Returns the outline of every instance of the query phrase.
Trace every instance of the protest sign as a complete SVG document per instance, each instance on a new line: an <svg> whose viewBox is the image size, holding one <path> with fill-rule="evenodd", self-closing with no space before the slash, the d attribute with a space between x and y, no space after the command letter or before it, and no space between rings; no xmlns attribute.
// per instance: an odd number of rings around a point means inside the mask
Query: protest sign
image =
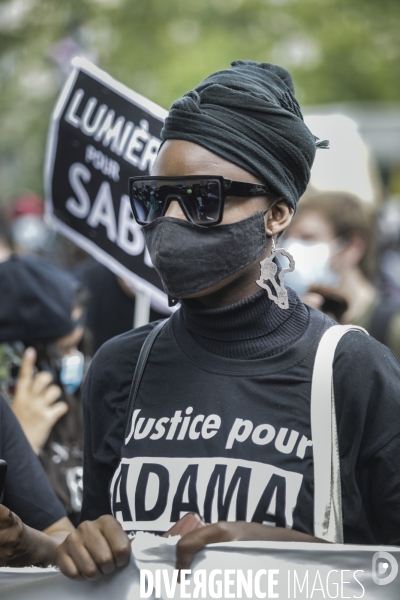
<svg viewBox="0 0 400 600"><path fill-rule="evenodd" d="M44 173L46 196L46 218L57 230L125 280L137 294L144 294L151 299L152 306L157 309L167 308L167 299L158 276L151 263L140 226L134 220L128 197L128 177L147 174L151 168L160 145L160 134L167 111L121 84L82 57L72 60L73 70L61 93L53 113L48 138Z"/></svg>

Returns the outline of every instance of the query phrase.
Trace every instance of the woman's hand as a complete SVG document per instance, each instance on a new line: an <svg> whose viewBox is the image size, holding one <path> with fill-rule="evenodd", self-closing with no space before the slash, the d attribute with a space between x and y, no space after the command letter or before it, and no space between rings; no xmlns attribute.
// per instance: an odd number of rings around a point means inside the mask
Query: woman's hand
<svg viewBox="0 0 400 600"><path fill-rule="evenodd" d="M176 569L187 569L191 563L195 553L207 545L212 543L238 541L289 541L321 543L325 541L307 534L293 530L254 523L249 523L244 521L228 522L221 521L215 524L209 525L203 528L192 531L181 538L177 544L176 557Z"/></svg>
<svg viewBox="0 0 400 600"><path fill-rule="evenodd" d="M52 384L53 378L49 372L44 371L34 374L34 367L36 359L36 351L32 348L28 348L25 352L21 364L15 396L12 404L12 408L27 438L37 455L47 440L54 425L68 410L67 402L56 402L62 392L59 386Z"/></svg>
<svg viewBox="0 0 400 600"><path fill-rule="evenodd" d="M27 538L27 533L23 523L14 513L4 506L0 504L0 566L25 566L27 557L29 553L29 542Z"/></svg>
<svg viewBox="0 0 400 600"><path fill-rule="evenodd" d="M197 513L188 513L178 521L175 525L162 535L162 537L167 537L179 535L181 537L189 533L194 530L205 527L207 526L201 518Z"/></svg>
<svg viewBox="0 0 400 600"><path fill-rule="evenodd" d="M57 564L63 574L73 579L82 579L97 580L104 574L112 573L116 568L125 566L129 563L131 552L131 544L127 535L123 530L119 522L113 516L105 515L94 521L86 521L80 524L78 528L66 538L64 542L57 548Z"/></svg>
<svg viewBox="0 0 400 600"><path fill-rule="evenodd" d="M61 519L48 528L43 532L34 529L24 524L18 516L10 510L4 506L0 504L0 566L21 567L29 566L33 564L38 564L45 566L56 563L56 549L61 540L70 532L74 529L69 520L65 517Z"/></svg>

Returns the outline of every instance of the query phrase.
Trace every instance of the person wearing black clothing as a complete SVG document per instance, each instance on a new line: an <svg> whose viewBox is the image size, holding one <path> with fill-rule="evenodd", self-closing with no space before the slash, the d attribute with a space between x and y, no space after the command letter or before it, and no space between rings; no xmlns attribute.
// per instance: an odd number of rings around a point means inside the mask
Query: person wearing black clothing
<svg viewBox="0 0 400 600"><path fill-rule="evenodd" d="M163 502L165 509L154 524L149 519L139 528L167 531L172 525L170 518L174 499L179 500L179 490L172 478L174 460L163 457L192 457L192 464L200 464L196 490L200 512L207 512L206 492L215 464L209 470L193 457L213 456L255 463L264 451L275 468L290 471L293 478L281 471L270 488L271 495L277 490L287 496L290 488L296 489L297 500L292 504L283 503L293 522L279 508L262 519L280 527L290 527L312 534L312 453L310 445L309 403L312 369L316 346L322 334L334 322L301 302L293 291L289 290L290 310L283 312L260 291L251 298L225 308L205 310L192 300L183 301L182 308L170 321L153 348L135 407L137 414L133 447L140 456L153 457L169 471L169 493L162 484L156 493L138 485L135 499L145 498L147 507ZM393 497L393 473L400 469L400 417L397 413L399 364L390 351L361 333L355 332L344 337L336 353L334 374L340 447L344 456L341 463L346 543L397 543L400 538L400 521L396 513L400 497ZM144 339L155 325L151 324L110 341L101 350L89 375L87 391L93 401L86 406L85 423L97 424L85 430L87 452L82 520L93 520L111 511L108 485L117 470L125 425L125 415L134 365ZM251 520L265 487L258 489L254 480L246 490L248 513L237 516L237 520ZM124 525L129 522L130 504L118 503L115 495L119 486L114 482L111 500ZM220 416L221 426L210 427L206 436L205 418L212 414ZM237 430L238 419L252 423L239 431L234 442L229 442L231 432ZM181 419L172 438L170 420L177 410ZM158 436L157 422L168 417L163 436ZM186 434L181 433L186 414L191 417ZM384 381L379 373L380 362L386 362ZM271 499L268 494L264 504L267 513ZM298 478L302 480L300 490L296 488ZM369 504L363 504L363 498L370 498ZM257 336L262 323L263 335ZM350 370L348 356L353 356ZM204 419L193 422L201 414ZM282 393L290 380L291 386Z"/></svg>
<svg viewBox="0 0 400 600"><path fill-rule="evenodd" d="M27 566L33 564L55 564L55 548L74 528L66 516L66 511L52 489L41 464L33 452L16 418L4 398L0 394L0 458L6 461L8 467L3 491L0 496L0 566ZM9 543L13 539L18 541L14 546Z"/></svg>
<svg viewBox="0 0 400 600"><path fill-rule="evenodd" d="M71 521L78 525L81 505L83 433L79 389L83 378L85 357L78 349L84 333L86 292L78 280L65 271L41 259L33 257L22 257L12 254L8 259L0 262L0 391L9 403L34 451L39 457L54 489L66 508Z"/></svg>
<svg viewBox="0 0 400 600"><path fill-rule="evenodd" d="M178 298L182 306L161 329L156 322L113 339L102 347L92 363L84 388L85 455L82 524L58 549L58 565L67 576L98 577L129 561L129 543L125 531L166 532L188 512L199 513L208 525L184 535L177 545L177 568L188 568L194 552L208 543L237 540L259 540L320 542L313 532L314 477L310 417L310 399L312 370L317 347L324 332L335 324L329 317L303 304L296 294L284 285L284 274L275 261L277 239L289 224L307 184L316 148L327 148L327 141L318 142L304 124L288 72L274 65L237 60L230 69L212 75L173 104L162 133L163 143L149 178L134 178L130 183L131 204L137 221L142 225L151 258L173 303ZM400 486L399 465L400 419L398 388L400 365L389 349L356 330L343 337L334 356L334 385L339 445L345 543L400 543ZM158 332L133 404L132 378L142 345L151 331Z"/></svg>

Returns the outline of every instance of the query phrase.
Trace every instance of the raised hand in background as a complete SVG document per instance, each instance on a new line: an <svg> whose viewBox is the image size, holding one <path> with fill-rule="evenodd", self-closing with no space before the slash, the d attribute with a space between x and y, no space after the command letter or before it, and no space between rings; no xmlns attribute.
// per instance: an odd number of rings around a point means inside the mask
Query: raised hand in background
<svg viewBox="0 0 400 600"><path fill-rule="evenodd" d="M57 401L62 392L60 386L53 384L53 376L47 371L42 371L35 374L36 352L34 348L27 348L22 359L15 396L12 404L12 408L27 438L37 455L47 440L54 425L68 410L67 402Z"/></svg>

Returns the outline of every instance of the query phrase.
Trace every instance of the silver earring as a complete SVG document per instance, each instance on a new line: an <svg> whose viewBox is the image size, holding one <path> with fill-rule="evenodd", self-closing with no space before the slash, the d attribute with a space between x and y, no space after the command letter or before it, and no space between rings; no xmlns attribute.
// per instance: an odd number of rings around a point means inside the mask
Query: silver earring
<svg viewBox="0 0 400 600"><path fill-rule="evenodd" d="M283 248L276 248L274 239L272 237L272 250L270 255L262 261L260 263L260 279L256 281L259 286L266 290L269 298L277 304L280 308L285 309L289 308L288 294L284 284L284 279L285 273L292 272L295 267L295 262L291 254ZM276 276L278 269L277 264L273 260L277 254L281 254L287 257L289 261L289 267L280 271L278 275L279 283L276 281ZM276 296L272 293L274 288ZM269 281L273 289L268 284Z"/></svg>

